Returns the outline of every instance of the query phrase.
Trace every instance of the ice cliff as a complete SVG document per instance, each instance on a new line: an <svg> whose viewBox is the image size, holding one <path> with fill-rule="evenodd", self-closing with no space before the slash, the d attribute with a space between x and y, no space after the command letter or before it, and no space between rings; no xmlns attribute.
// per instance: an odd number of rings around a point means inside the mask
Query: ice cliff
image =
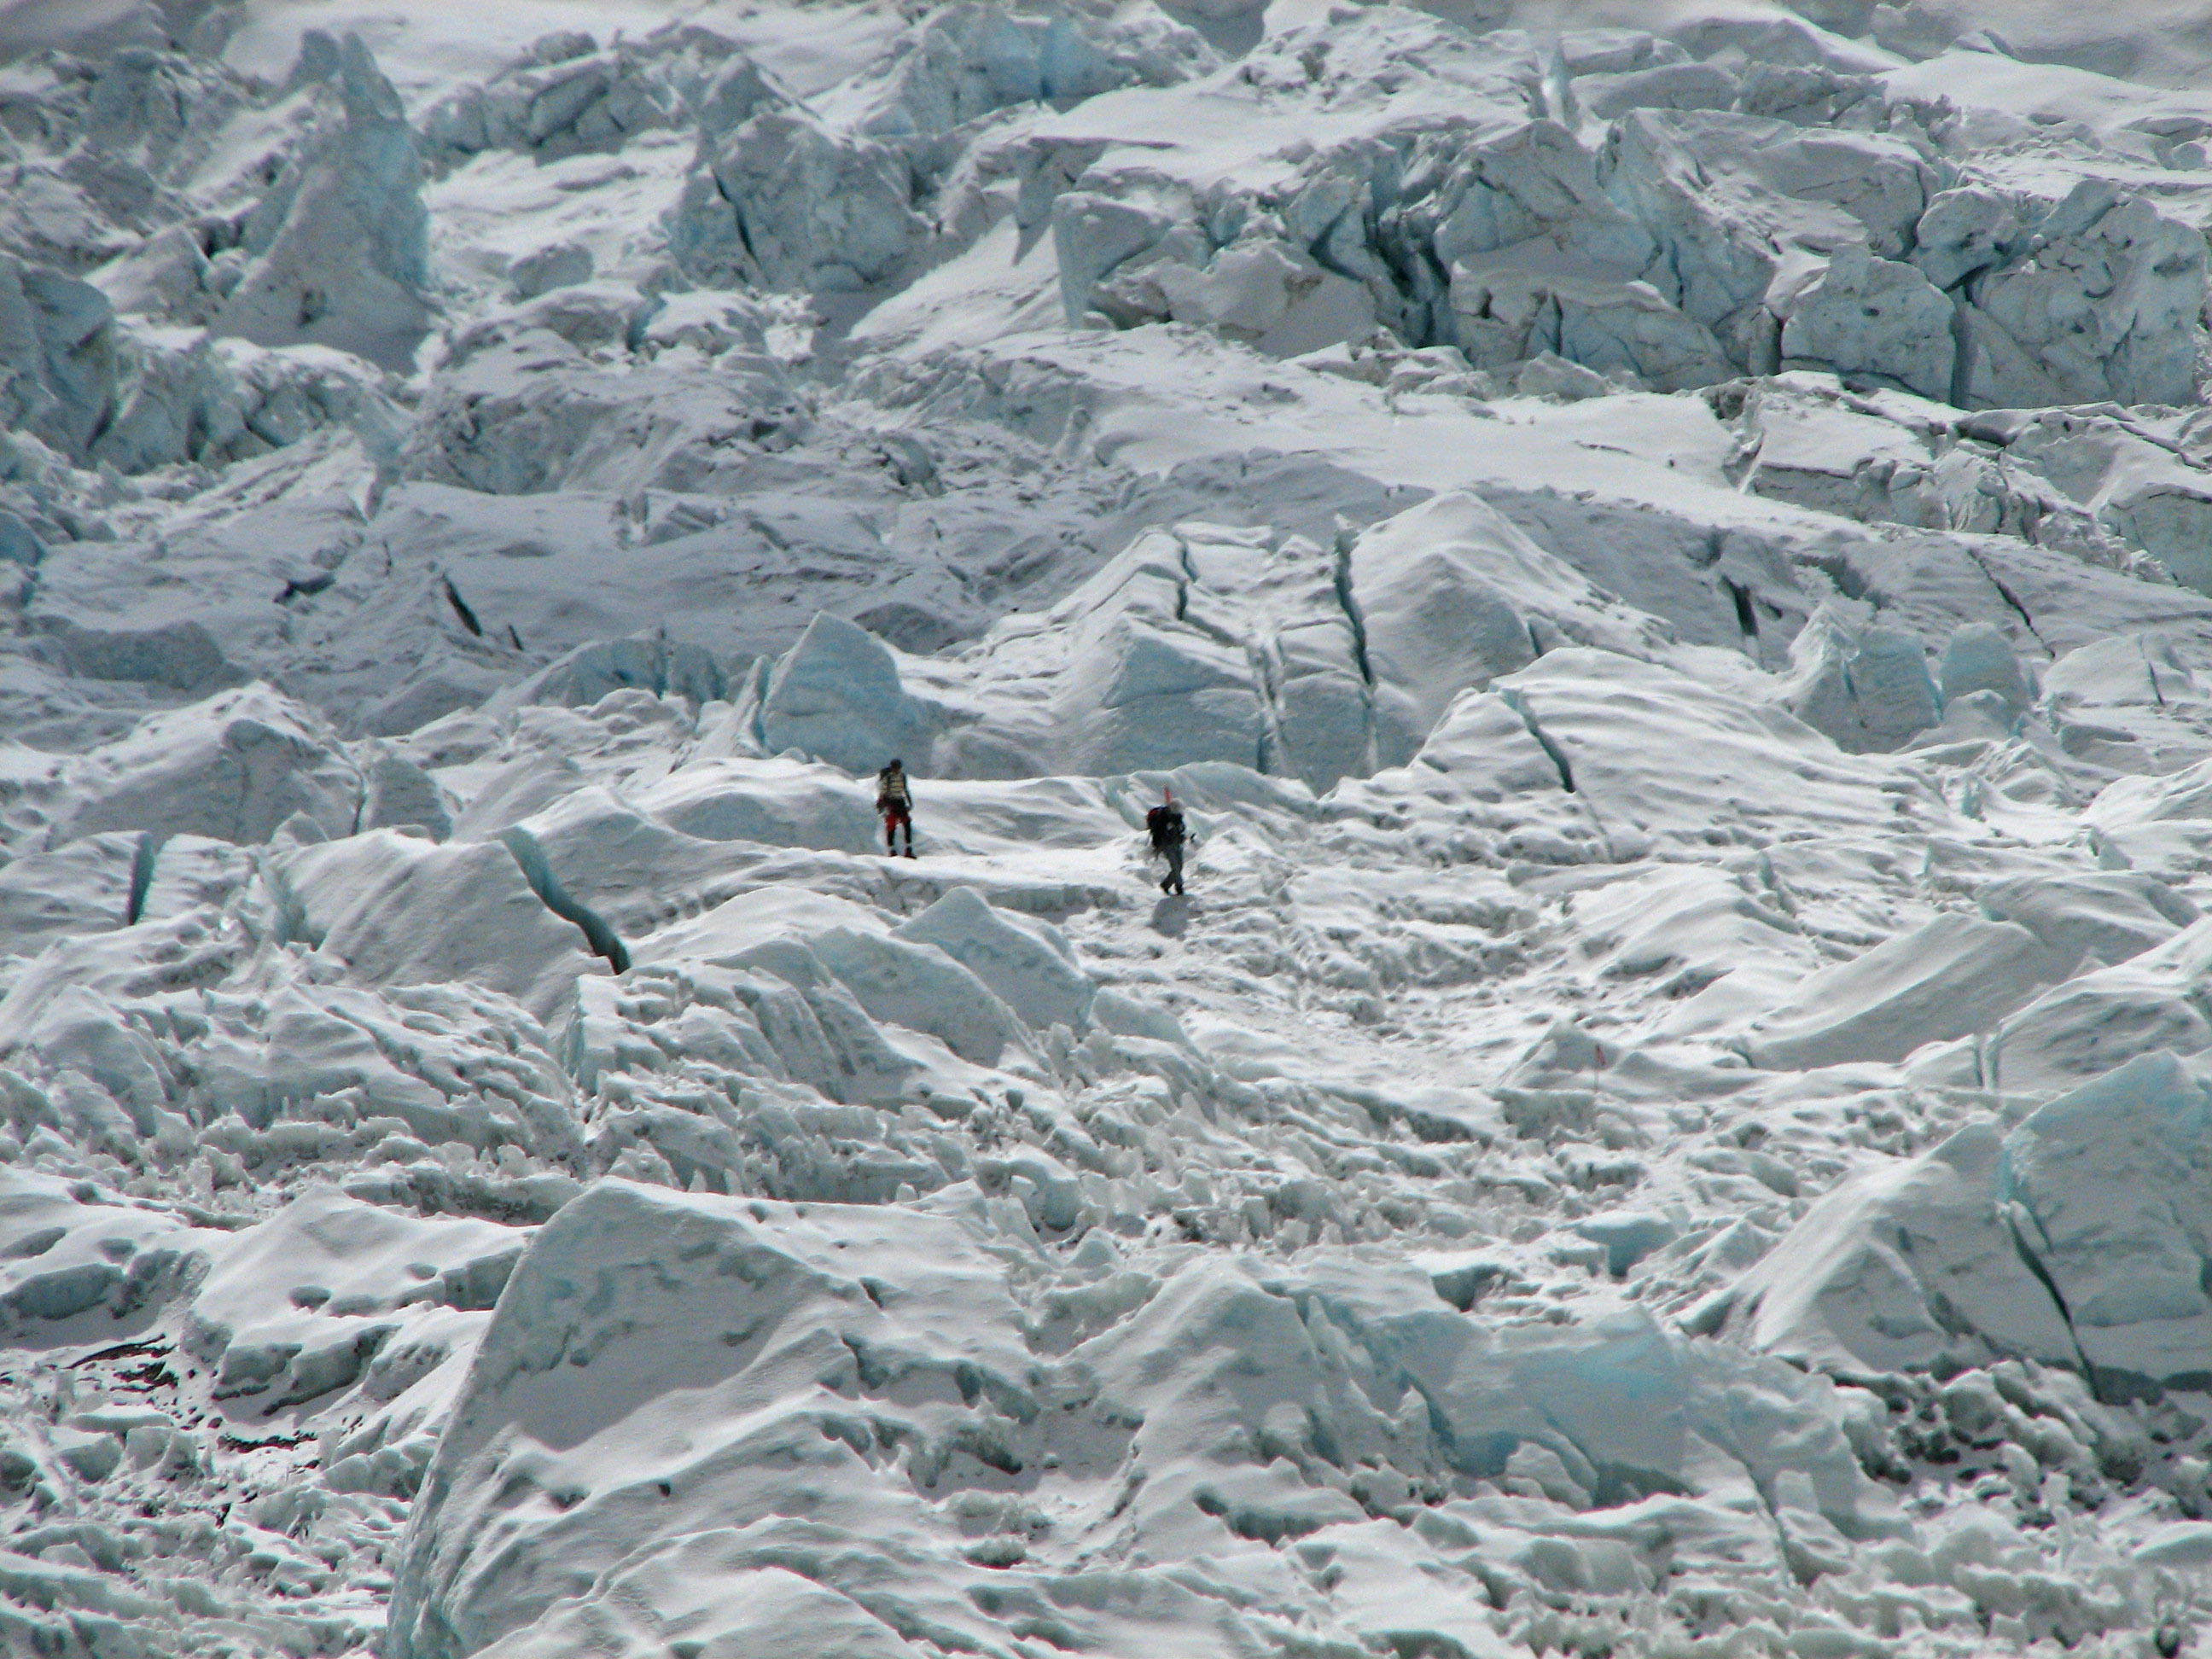
<svg viewBox="0 0 2212 1659"><path fill-rule="evenodd" d="M1125 1659L2179 1656L2212 1637L2212 427L2205 418L2212 41L2200 8L1792 0L662 4L657 0L0 1L0 1651L67 1659L315 1653L401 1659ZM1140 826L1170 789L1194 830L1188 900L1157 895ZM918 858L882 858L871 775L896 755L915 777Z"/></svg>

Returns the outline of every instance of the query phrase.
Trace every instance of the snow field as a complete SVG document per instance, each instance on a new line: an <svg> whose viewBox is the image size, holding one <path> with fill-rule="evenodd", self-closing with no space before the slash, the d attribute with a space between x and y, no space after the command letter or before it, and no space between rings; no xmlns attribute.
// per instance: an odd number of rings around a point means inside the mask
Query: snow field
<svg viewBox="0 0 2212 1659"><path fill-rule="evenodd" d="M2200 365L2211 113L2197 20L2166 9L1852 4L811 8L165 3L0 15L0 1648L53 1655L1270 1656L2178 1654L2202 1643L2212 1511L2205 1199L2212 738ZM1191 898L1154 898L1140 824L1168 787L1192 822ZM916 775L918 859L881 858L868 777L896 753Z"/></svg>

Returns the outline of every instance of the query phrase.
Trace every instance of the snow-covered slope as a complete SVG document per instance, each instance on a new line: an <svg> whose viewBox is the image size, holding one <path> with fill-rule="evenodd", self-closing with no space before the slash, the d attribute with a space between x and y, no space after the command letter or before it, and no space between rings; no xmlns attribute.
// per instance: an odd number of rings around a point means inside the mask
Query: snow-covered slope
<svg viewBox="0 0 2212 1659"><path fill-rule="evenodd" d="M2157 1655L2212 1641L2212 438L2205 392L2212 14L2180 0L2093 9L1988 0L1443 0L1419 8L1281 0L675 5L672 0L0 0L0 1650L76 1658L275 1654L822 1659ZM1194 830L1188 898L1158 894L1140 826L1171 788ZM896 755L914 774L920 857L881 857L869 775Z"/></svg>

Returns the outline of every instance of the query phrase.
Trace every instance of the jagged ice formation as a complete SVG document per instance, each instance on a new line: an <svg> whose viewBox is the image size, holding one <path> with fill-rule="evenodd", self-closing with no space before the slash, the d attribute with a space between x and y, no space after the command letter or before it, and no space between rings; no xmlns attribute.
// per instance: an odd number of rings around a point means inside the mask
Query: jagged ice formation
<svg viewBox="0 0 2212 1659"><path fill-rule="evenodd" d="M2205 419L2212 27L2191 0L2093 9L1974 0L1127 0L676 6L654 0L0 0L0 1650L77 1659L264 1654L832 1659L2181 1655L2212 1633L2212 428ZM1194 829L1188 900L1155 897L1139 826L1170 787ZM881 858L868 776L896 754L916 778L918 858Z"/></svg>

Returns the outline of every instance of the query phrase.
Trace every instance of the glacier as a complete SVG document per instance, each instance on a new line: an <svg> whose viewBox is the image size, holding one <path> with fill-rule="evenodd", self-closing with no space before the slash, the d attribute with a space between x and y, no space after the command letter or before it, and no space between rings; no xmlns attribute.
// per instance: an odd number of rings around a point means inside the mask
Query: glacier
<svg viewBox="0 0 2212 1659"><path fill-rule="evenodd" d="M947 1659L1957 1658L1992 1653L2171 1659L2212 1644L2212 21L2194 0L2087 9L1981 0L0 0L0 1652L64 1659ZM916 857L883 857L872 775L897 757L915 779ZM1188 896L1158 894L1144 819L1170 793L1191 826Z"/></svg>

